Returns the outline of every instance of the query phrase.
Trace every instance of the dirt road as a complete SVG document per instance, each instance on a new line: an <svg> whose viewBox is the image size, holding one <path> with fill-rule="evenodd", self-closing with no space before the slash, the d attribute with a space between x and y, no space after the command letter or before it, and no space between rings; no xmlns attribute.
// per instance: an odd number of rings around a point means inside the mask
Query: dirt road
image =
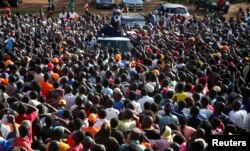
<svg viewBox="0 0 250 151"><path fill-rule="evenodd" d="M91 2L93 0L75 0L75 4L76 8L75 9L77 13L82 14L83 14L83 6L85 2L86 1L90 2L89 3L89 10L92 12L104 15L108 15L111 14L111 9L95 9ZM42 8L45 10L47 9L48 1L49 0L23 0L23 5L22 3L19 7L19 9L27 9L25 10L31 9L35 9L40 10L38 9ZM250 4L242 3L238 3L240 4L232 4L228 13L224 15L227 19L228 18L235 15L241 6L243 9L250 8ZM144 7L143 12L148 12L152 10L153 10L159 6L160 0L146 0L144 4ZM68 4L69 0L55 0L55 4L56 12L59 12L63 6L68 6ZM194 6L188 6L190 14L197 14L197 16L203 16L204 14L204 10L195 11L193 7ZM121 3L121 0L115 0L117 4L118 3Z"/></svg>

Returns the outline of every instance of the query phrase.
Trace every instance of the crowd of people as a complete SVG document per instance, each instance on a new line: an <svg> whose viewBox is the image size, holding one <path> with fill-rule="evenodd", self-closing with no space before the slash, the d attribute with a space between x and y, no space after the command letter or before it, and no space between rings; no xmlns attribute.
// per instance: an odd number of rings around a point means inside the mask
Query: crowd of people
<svg viewBox="0 0 250 151"><path fill-rule="evenodd" d="M34 150L49 151L206 151L210 135L250 135L250 32L248 28L250 19L250 10L240 9L236 17L232 17L227 21L220 12L211 11L202 18L197 18L195 14L189 18L184 18L179 15L169 16L160 11L152 11L147 18L146 25L142 27L135 25L125 29L119 19L121 12L118 8L113 10L113 16L101 16L88 11L83 15L78 15L72 8L68 14L66 8L57 16L53 14L45 16L41 10L39 15L30 14L24 15L9 13L0 17L0 112L0 151L30 151ZM127 34L127 29L131 31L133 39L138 44L131 50L121 54L117 48L104 48L96 42L98 35L109 36L109 29L114 30L116 35L121 35L121 31Z"/></svg>

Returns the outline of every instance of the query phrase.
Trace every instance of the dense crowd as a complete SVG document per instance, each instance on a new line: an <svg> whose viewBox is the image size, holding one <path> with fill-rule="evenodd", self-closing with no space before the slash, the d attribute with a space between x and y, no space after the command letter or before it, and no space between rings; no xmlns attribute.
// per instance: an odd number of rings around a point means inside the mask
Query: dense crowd
<svg viewBox="0 0 250 151"><path fill-rule="evenodd" d="M72 9L68 13L65 7L58 16L52 13L45 15L41 10L39 15L32 14L24 15L7 13L0 17L0 112L0 151L8 151L21 150L30 151L34 150L47 151L178 151L206 151L209 135L250 135L250 63L250 9L244 10L240 9L236 16L226 20L220 12L212 11L201 18L197 18L195 14L189 18L184 18L179 15L172 16L164 15L160 10L150 12L146 19L146 24L143 28L135 24L132 28L124 26L120 18L122 14L119 8L114 9L112 16L100 16L86 10L83 16L76 13ZM118 36L128 34L137 45L133 49L121 54L117 48L104 48L96 42L97 36Z"/></svg>

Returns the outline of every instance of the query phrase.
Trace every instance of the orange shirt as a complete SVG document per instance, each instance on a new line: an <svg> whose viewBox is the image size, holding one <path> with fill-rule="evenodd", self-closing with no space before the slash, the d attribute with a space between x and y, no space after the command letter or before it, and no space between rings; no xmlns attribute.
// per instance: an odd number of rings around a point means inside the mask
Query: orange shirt
<svg viewBox="0 0 250 151"><path fill-rule="evenodd" d="M9 85L9 82L7 78L0 78L0 83L2 83L4 85Z"/></svg>
<svg viewBox="0 0 250 151"><path fill-rule="evenodd" d="M93 126L91 127L83 128L82 131L85 132L89 132L93 134L94 136L99 130L99 129Z"/></svg>
<svg viewBox="0 0 250 151"><path fill-rule="evenodd" d="M42 93L46 98L47 100L48 98L48 92L53 89L53 85L48 82L40 82L41 89Z"/></svg>

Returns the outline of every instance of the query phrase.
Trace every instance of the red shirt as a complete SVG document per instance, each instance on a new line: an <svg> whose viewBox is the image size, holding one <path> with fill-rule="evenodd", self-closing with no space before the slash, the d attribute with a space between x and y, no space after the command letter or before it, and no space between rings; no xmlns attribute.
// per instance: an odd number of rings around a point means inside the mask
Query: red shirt
<svg viewBox="0 0 250 151"><path fill-rule="evenodd" d="M84 149L82 144L80 143L79 145L72 147L69 148L68 151L83 151Z"/></svg>
<svg viewBox="0 0 250 151"><path fill-rule="evenodd" d="M34 120L35 120L38 115L38 112L36 111L33 112L29 114L27 114L19 115L16 119L16 123L21 124L22 121L25 120L29 120L31 123L32 124ZM32 125L29 130L29 141L32 143L33 142L32 137Z"/></svg>
<svg viewBox="0 0 250 151"><path fill-rule="evenodd" d="M33 149L31 147L31 143L28 138L25 138L19 137L15 139L14 142L14 146L17 147L22 147L26 149L28 151L33 151Z"/></svg>
<svg viewBox="0 0 250 151"><path fill-rule="evenodd" d="M70 133L67 138L67 142L66 143L71 147L72 147L76 144L75 143L73 139L73 135L75 131L71 133Z"/></svg>

